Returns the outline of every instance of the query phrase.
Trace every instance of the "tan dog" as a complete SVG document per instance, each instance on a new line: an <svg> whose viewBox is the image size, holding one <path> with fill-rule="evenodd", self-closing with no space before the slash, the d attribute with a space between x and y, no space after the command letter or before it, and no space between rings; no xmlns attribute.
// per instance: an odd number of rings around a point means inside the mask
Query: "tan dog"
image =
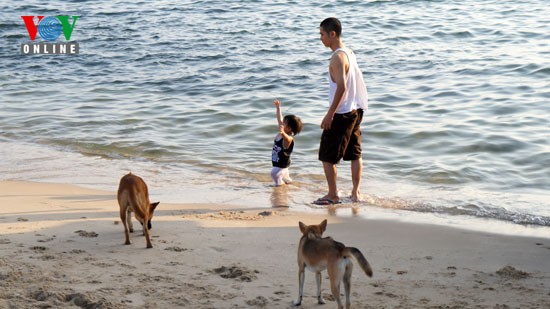
<svg viewBox="0 0 550 309"><path fill-rule="evenodd" d="M343 308L340 298L340 284L343 279L344 283L346 302L346 308L350 308L350 297L351 277L353 264L350 258L353 256L367 275L372 278L372 271L371 267L363 255L358 249L351 247L347 247L343 244L334 240L330 237L322 238L322 234L326 230L327 220L324 220L321 224L308 226L299 221L299 226L303 235L300 240L298 248L299 284L299 299L292 304L296 306L301 305L306 268L316 273L317 292L318 304L324 304L325 302L321 295L321 272L327 268L330 281L332 294L338 304L338 308Z"/></svg>
<svg viewBox="0 0 550 309"><path fill-rule="evenodd" d="M143 225L143 234L146 236L147 248L152 248L149 231L152 228L151 221L153 213L159 202L150 204L149 198L148 189L146 184L141 177L129 173L121 178L118 190L117 198L120 208L120 217L125 229L125 244L129 246L130 242L129 233L134 231L131 219L131 212L134 212L136 219Z"/></svg>

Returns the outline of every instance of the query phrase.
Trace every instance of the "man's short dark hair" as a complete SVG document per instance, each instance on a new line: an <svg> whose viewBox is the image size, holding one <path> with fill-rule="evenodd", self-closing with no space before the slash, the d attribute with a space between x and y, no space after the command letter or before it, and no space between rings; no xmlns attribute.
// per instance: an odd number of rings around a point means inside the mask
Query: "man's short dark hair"
<svg viewBox="0 0 550 309"><path fill-rule="evenodd" d="M325 32L329 33L333 30L335 32L337 37L341 37L342 27L340 22L337 18L333 17L329 17L331 18L327 18L321 22L320 27L322 27Z"/></svg>

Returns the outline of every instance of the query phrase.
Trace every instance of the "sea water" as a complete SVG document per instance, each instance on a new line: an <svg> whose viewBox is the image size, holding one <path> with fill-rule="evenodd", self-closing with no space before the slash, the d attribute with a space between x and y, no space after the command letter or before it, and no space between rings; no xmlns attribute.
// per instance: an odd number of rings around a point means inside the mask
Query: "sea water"
<svg viewBox="0 0 550 309"><path fill-rule="evenodd" d="M4 1L0 7L0 179L70 183L115 191L121 176L129 171L146 178L153 198L166 202L190 203L199 202L232 204L253 207L288 206L292 209L315 210L310 203L327 192L321 163L317 159L321 121L328 107L327 67L332 52L319 41L319 22L333 15L343 22L343 42L355 52L369 90L370 102L362 124L364 170L361 188L364 202L353 207L365 216L391 216L409 220L474 223L484 227L503 221L505 229L518 226L547 231L550 226L550 57L547 2L542 0L512 1L104 1ZM22 15L79 16L70 39L79 43L79 55L22 55L20 44L31 42ZM270 187L271 149L277 129L273 99L281 99L283 114L297 114L305 124L297 138L290 171L295 183L285 188ZM351 193L350 164L345 162L338 166L340 195L345 199Z"/></svg>

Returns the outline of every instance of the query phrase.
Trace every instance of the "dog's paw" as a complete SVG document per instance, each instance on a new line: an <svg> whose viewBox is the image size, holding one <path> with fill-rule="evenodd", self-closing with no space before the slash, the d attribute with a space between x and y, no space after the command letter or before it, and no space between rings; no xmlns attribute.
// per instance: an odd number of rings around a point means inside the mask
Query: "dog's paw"
<svg viewBox="0 0 550 309"><path fill-rule="evenodd" d="M326 304L326 302L320 295L318 298L318 304Z"/></svg>
<svg viewBox="0 0 550 309"><path fill-rule="evenodd" d="M301 299L297 300L293 300L292 303L293 306L300 306L301 304Z"/></svg>

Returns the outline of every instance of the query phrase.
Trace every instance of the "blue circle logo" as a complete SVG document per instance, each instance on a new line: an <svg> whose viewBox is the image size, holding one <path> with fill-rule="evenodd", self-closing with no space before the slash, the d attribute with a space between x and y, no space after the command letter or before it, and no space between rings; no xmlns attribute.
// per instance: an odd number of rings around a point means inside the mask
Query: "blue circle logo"
<svg viewBox="0 0 550 309"><path fill-rule="evenodd" d="M38 26L38 31L41 37L45 40L50 41L54 41L59 37L62 32L62 26L59 20L55 17L50 16L43 19L41 21Z"/></svg>

